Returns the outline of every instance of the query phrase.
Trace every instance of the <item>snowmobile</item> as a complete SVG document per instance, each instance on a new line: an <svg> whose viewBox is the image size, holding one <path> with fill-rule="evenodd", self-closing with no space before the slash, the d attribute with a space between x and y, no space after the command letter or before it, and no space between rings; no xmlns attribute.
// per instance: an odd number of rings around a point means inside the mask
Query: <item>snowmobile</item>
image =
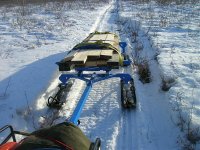
<svg viewBox="0 0 200 150"><path fill-rule="evenodd" d="M13 127L8 125L0 129L0 134L6 130L10 130L9 134L3 141L0 146L0 150L65 150L96 150L100 149L101 143L100 138L97 138L95 142L91 142L78 127L80 123L79 119L83 108L85 104L93 85L98 82L112 78L120 78L121 90L121 94L122 106L125 108L136 108L136 99L134 83L133 79L130 74L124 73L120 73L114 74L110 73L112 69L120 68L118 66L128 66L132 63L125 53L126 42L119 42L118 36L112 33L108 32L94 32L89 35L83 42L75 46L67 55L64 59L57 63L59 67L59 70L63 72L58 79L61 81L58 92L53 96L48 99L48 105L54 105L57 107L61 107L63 101L61 100L65 92L69 92L70 89L66 90L71 79L79 79L86 82L86 87L74 111L69 119L62 123L53 126L48 128L41 129L31 133L27 133L13 130ZM16 133L27 137L18 142L16 142ZM14 142L8 142L11 138ZM122 49L120 52L119 45ZM67 72L73 70L75 72Z"/></svg>

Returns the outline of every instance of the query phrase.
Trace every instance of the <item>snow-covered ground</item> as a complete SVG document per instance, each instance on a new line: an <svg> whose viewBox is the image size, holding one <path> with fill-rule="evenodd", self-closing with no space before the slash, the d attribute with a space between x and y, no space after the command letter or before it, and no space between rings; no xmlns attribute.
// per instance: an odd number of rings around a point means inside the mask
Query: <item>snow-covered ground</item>
<svg viewBox="0 0 200 150"><path fill-rule="evenodd" d="M200 32L200 17L199 12L200 8L200 4L187 4L177 5L173 3L166 6L160 5L153 1L146 3L138 3L138 1L127 1L115 0L109 3L93 3L89 5L85 3L78 2L61 4L56 2L37 5L29 5L24 8L19 6L13 7L0 6L0 41L1 45L0 50L0 61L1 65L0 72L0 126L7 124L11 124L18 130L32 131L40 127L45 125L44 121L49 121L51 117L57 117L57 112L59 117L56 122L62 121L70 116L78 101L85 86L83 82L76 79L67 97L67 101L61 111L55 111L49 110L46 106L47 97L51 95L59 82L58 79L60 73L56 71L57 67L55 63L64 57L67 51L86 37L91 32L96 30L114 32L120 36L121 41L126 41L128 45L127 49L131 59L147 60L150 67L151 75L151 82L147 84L141 83L137 74L137 66L133 66L117 70L113 70L113 73L120 72L130 73L134 79L136 89L137 101L137 108L134 110L125 110L121 108L119 79L110 79L94 85L83 111L80 120L81 122L80 127L89 138L94 141L96 137L100 137L102 141L102 149L111 150L131 150L135 149L140 150L176 150L192 144L188 143L187 136L188 122L193 134L193 129L198 133L200 115L199 111L200 107L199 99L200 87L200 54L199 50ZM167 87L172 87L167 91L162 91L163 80L167 82ZM184 132L180 132L181 124L182 123ZM195 149L199 149L198 143ZM139 50L136 55L137 48Z"/></svg>
<svg viewBox="0 0 200 150"><path fill-rule="evenodd" d="M0 8L0 46L1 44L0 53L0 109L0 126L7 124L12 124L16 128L20 130L34 130L29 111L34 112L33 110L41 108L42 106L37 107L37 100L40 95L44 93L54 79L58 77L57 67L56 62L61 60L71 48L85 38L90 32L94 31L101 17L109 5L108 3L104 2L91 3L90 5L76 1L74 4L73 2L67 3L50 3L34 5L31 4L24 7L17 6L11 7L4 6Z"/></svg>
<svg viewBox="0 0 200 150"><path fill-rule="evenodd" d="M124 17L129 17L129 22L132 22L132 26L135 32L138 28L143 30L143 36L147 36L151 46L146 50L143 50L140 55L146 58L151 66L151 71L153 71L152 64L154 59L157 61L161 72L152 78L153 82L157 79L154 78L161 78L163 82L160 83L160 87L170 88L168 92L166 92L166 100L171 103L170 106L172 110L170 113L172 122L180 128L183 134L184 135L178 134L177 142L179 143L181 147L191 147L189 145L194 142L192 147L195 147L195 140L199 144L200 134L199 130L200 126L199 100L200 88L200 54L199 50L200 48L199 44L200 38L200 25L199 27L200 17L199 13L200 7L200 2L194 3L189 1L185 4L178 4L172 3L168 5L160 5L153 0L148 3L126 2L120 4L122 12L121 15ZM146 42L139 38L139 40L135 42L135 45L142 45L146 48ZM198 145L195 149L199 149ZM165 86L162 85L165 81ZM164 100L165 98L160 98Z"/></svg>

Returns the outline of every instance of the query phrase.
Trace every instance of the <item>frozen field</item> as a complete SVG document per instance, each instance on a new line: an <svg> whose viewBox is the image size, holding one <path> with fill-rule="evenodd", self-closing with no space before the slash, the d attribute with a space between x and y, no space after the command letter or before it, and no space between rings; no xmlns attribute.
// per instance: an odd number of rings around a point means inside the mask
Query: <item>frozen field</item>
<svg viewBox="0 0 200 150"><path fill-rule="evenodd" d="M13 125L16 129L30 132L42 127L62 121L69 118L78 101L85 86L83 82L76 80L73 85L62 110L58 111L49 110L46 105L47 99L54 91L59 82L58 78L60 74L57 70L56 62L63 58L72 47L83 40L89 33L96 30L113 32L119 35L121 40L127 42L128 45L127 50L134 63L131 67L113 70L113 73L120 72L130 73L134 79L136 89L137 101L137 108L134 110L125 110L121 108L120 84L119 79L110 79L107 81L103 81L93 87L80 119L81 122L80 127L89 138L94 141L96 137L100 137L102 141L102 149L109 150L162 150L199 149L200 131L200 105L199 101L200 93L200 53L199 49L200 33L200 3L174 4L162 5L153 1L147 2L114 0L109 2L105 1L67 2L63 3L57 2L50 2L42 4L10 7L4 6L0 7L0 61L1 65L0 70L0 127L7 124ZM151 74L151 82L144 84L139 80L138 69L138 64L144 61L148 63Z"/></svg>

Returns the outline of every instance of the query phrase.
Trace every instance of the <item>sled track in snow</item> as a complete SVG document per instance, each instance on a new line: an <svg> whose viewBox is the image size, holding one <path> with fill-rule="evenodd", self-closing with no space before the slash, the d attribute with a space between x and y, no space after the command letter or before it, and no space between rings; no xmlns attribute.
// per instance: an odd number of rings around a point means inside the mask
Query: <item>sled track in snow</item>
<svg viewBox="0 0 200 150"><path fill-rule="evenodd" d="M134 112L131 112L135 110L123 110L122 113L122 117L120 123L121 129L120 133L121 131L120 143L119 150L122 149L130 150L137 149L135 144L137 143L136 132L136 120Z"/></svg>
<svg viewBox="0 0 200 150"><path fill-rule="evenodd" d="M102 149L114 149L112 141L116 138L118 130L119 124L120 115L121 113L120 104L118 100L120 90L119 85L119 80L115 79L110 79L112 80L107 80L95 85L94 86L87 101L82 114L81 117L81 127L86 134L93 139L95 139L95 137L100 137L102 141Z"/></svg>
<svg viewBox="0 0 200 150"><path fill-rule="evenodd" d="M80 127L87 136L93 141L98 137L100 137L102 141L102 148L100 149L107 150L129 150L136 149L137 138L136 135L136 112L132 109L128 110L126 109L122 109L121 105L120 86L120 79L108 79L110 80L105 80L94 85L87 101L85 105L82 113L80 119L81 122ZM116 9L116 4L111 4L106 10L103 14L95 24L93 28L96 30L103 30L112 31L116 31L113 29L117 26L115 18L118 16ZM71 114L79 99L82 92L85 87L85 84L82 84L77 80L73 86L72 93L74 94L69 94L68 99L73 102L72 107L65 109L68 111L67 114ZM120 69L115 72L130 72L130 68L126 68L125 71ZM112 22L107 23L110 17Z"/></svg>
<svg viewBox="0 0 200 150"><path fill-rule="evenodd" d="M138 137L137 136L137 114L137 108L133 108L127 109L122 108L121 107L122 111L120 122L120 129L121 134L118 136L122 136L120 137L119 138L120 147L119 150L125 149L123 150L133 150L138 149L137 142ZM124 73L129 73L131 76L133 73L133 71L131 67L124 67L122 71Z"/></svg>
<svg viewBox="0 0 200 150"><path fill-rule="evenodd" d="M112 3L106 10L100 18L96 23L96 26L93 32L96 31L98 31L101 27L101 23L104 19L106 15L110 10L112 6Z"/></svg>
<svg viewBox="0 0 200 150"><path fill-rule="evenodd" d="M95 139L96 137L100 137L102 141L102 150L130 150L137 149L137 134L136 110L132 109L122 109L121 104L120 79L111 79L109 80L105 80L94 86L87 101L81 116L81 127L86 134L92 139ZM102 31L106 31L106 27L108 31L117 31L113 28L117 28L117 24L115 19L118 15L117 6L115 3L113 7L109 7L102 17L100 22L96 29ZM126 68L117 70L116 72L132 73L131 66ZM110 21L108 27L107 21Z"/></svg>

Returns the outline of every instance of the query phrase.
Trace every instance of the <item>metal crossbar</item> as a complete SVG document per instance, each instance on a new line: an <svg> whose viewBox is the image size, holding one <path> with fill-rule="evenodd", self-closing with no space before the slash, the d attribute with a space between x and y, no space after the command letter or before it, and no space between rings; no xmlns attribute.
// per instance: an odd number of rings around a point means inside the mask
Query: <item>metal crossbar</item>
<svg viewBox="0 0 200 150"><path fill-rule="evenodd" d="M76 73L68 74L62 74L59 78L60 81L65 85L70 78L79 79L86 82L86 87L75 109L71 117L68 121L73 123L76 125L80 124L79 123L78 118L79 120L80 115L88 97L94 83L104 80L112 78L120 78L123 82L124 84L128 84L128 82L132 80L131 76L129 74L121 73L116 74L112 74L109 72L113 69L110 67L83 67L81 68L77 68L75 69ZM127 51L125 49L127 45L126 42L120 42L119 45L121 48L122 49L121 52L124 56L126 56L125 52ZM131 64L131 60L126 58L123 63L125 67ZM96 73L96 71L103 71L106 73ZM92 73L84 73L84 71L90 72L94 72Z"/></svg>
<svg viewBox="0 0 200 150"><path fill-rule="evenodd" d="M111 69L107 68L90 68L91 70L96 71L103 70L107 72L105 73L100 73L98 74L94 72L95 73L92 73L84 74L83 71L88 70L90 69L88 68L84 68L80 69L78 73L72 74L62 74L59 78L62 83L62 84L66 84L67 82L70 78L79 79L86 82L86 87L75 109L69 121L75 124L76 125L78 125L78 120L82 111L84 104L85 104L91 90L94 83L104 80L112 78L120 78L126 85L132 79L130 75L128 74L121 73L115 74L110 74L109 71Z"/></svg>

